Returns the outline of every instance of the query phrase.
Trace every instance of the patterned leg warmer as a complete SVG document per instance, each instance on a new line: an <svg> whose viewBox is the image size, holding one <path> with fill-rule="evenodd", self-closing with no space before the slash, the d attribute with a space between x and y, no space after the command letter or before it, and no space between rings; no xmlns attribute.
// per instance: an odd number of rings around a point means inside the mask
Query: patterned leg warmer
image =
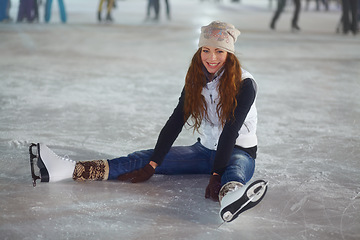
<svg viewBox="0 0 360 240"><path fill-rule="evenodd" d="M75 168L73 174L73 179L76 180L96 180L100 181L103 180L107 180L109 175L109 166L107 160L96 160L92 161L81 161L76 163Z"/></svg>

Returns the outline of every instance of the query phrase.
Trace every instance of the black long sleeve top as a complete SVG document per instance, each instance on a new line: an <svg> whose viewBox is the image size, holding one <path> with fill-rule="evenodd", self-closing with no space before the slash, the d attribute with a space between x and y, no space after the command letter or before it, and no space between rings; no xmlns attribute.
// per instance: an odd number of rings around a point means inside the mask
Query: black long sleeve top
<svg viewBox="0 0 360 240"><path fill-rule="evenodd" d="M224 171L230 159L234 147L242 149L255 159L256 157L257 145L249 148L245 148L235 145L237 137L239 136L239 132L251 107L255 100L256 94L256 89L252 79L247 78L243 80L242 85L236 97L238 103L233 114L235 118L226 122L219 139L212 172L217 173L221 175ZM185 88L183 89L177 105L170 117L160 132L153 154L150 160L155 162L160 166L166 155L182 130L185 123L184 114Z"/></svg>

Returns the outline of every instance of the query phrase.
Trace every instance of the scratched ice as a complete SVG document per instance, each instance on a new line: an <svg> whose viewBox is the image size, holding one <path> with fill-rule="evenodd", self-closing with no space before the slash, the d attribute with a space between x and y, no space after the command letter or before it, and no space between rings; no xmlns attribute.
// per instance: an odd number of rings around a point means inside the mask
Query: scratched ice
<svg viewBox="0 0 360 240"><path fill-rule="evenodd" d="M41 24L0 24L0 31L0 233L1 239L265 239L304 239L351 240L360 239L360 139L359 135L360 107L360 40L358 36L344 36L334 33L341 14L334 4L328 12L302 11L299 22L302 32L296 34L290 33L291 5L281 17L275 33L267 29L272 15L267 0L245 1L240 3L186 0L171 1L173 14L170 23L165 18L163 1L160 23L144 22L146 0L118 1L113 14L115 24L97 24L95 15L98 1L73 0L65 1L68 11L68 24L60 24L55 0L51 24L43 24L43 12L41 7ZM204 192L209 176L156 176L146 183L134 185L112 181L81 183L70 181L53 184L38 184L37 188L32 187L27 149L30 142L46 142L60 155L67 155L76 160L101 159L122 155L138 149L153 148L159 131L176 103L183 86L185 73L195 50L199 27L217 19L233 22L242 32L236 47L243 66L254 75L259 85L258 105L259 119L258 127L259 147L255 177L269 180L269 190L263 201L253 209L244 213L232 223L219 227L218 204L204 199ZM184 130L176 144L192 144L196 139L191 130ZM16 18L18 1L12 1L11 15Z"/></svg>

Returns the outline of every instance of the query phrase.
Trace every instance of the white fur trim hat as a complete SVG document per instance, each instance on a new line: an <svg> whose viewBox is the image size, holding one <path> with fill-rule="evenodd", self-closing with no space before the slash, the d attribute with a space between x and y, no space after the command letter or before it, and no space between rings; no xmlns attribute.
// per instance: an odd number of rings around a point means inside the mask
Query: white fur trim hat
<svg viewBox="0 0 360 240"><path fill-rule="evenodd" d="M235 51L234 43L236 42L237 38L240 34L240 31L231 24L217 21L214 21L208 25L201 28L201 32L198 47L208 46L211 47L219 48L231 53L234 53Z"/></svg>

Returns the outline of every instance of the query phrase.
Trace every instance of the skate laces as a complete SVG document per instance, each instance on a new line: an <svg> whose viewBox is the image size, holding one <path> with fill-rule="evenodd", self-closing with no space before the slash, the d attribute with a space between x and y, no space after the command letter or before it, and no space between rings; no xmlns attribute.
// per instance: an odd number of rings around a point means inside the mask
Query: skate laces
<svg viewBox="0 0 360 240"><path fill-rule="evenodd" d="M65 155L62 157L54 153L54 155L58 157L60 159L64 161L69 161L67 162L75 163L75 161L71 159L70 158L68 155Z"/></svg>
<svg viewBox="0 0 360 240"><path fill-rule="evenodd" d="M63 160L71 162L76 162L74 160L70 159L69 155L65 154L67 155L64 155L64 157L62 157Z"/></svg>
<svg viewBox="0 0 360 240"><path fill-rule="evenodd" d="M52 154L58 158L62 160L67 161L74 163L75 163L75 161L71 159L70 159L69 155L65 155L62 157L58 155L48 147L49 146L44 145L48 150Z"/></svg>

